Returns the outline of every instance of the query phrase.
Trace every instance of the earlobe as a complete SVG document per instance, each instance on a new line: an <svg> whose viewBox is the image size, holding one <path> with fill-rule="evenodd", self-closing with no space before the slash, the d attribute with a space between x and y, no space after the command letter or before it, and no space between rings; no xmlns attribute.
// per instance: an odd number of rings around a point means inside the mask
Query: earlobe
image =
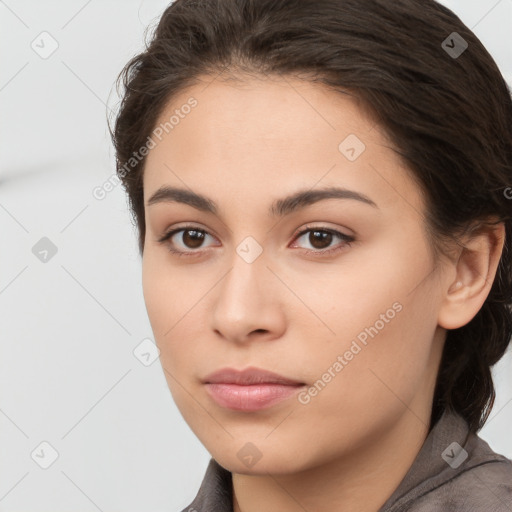
<svg viewBox="0 0 512 512"><path fill-rule="evenodd" d="M481 308L488 296L495 278L504 243L505 233L504 223L480 229L478 234L472 234L469 239L464 241L464 247L455 263L455 279L452 272L450 280L447 284L444 299L439 310L438 325L446 329L457 329L469 323L475 316Z"/></svg>

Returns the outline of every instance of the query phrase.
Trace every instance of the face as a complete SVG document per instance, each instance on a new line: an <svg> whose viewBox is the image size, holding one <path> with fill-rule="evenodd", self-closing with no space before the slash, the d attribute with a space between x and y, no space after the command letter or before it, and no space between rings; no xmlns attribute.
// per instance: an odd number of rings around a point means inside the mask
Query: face
<svg viewBox="0 0 512 512"><path fill-rule="evenodd" d="M367 116L353 96L337 93L321 85L290 78L223 82L210 77L174 97L157 124L171 121L147 156L144 179L146 234L143 258L143 290L148 314L170 391L185 421L215 459L231 471L248 474L292 473L352 454L375 443L401 422L428 422L443 339L436 320L442 297L426 235L422 194L380 127ZM214 386L203 383L212 372L226 368L241 370L250 367L265 369L300 383L296 386ZM163 186L205 196L211 211L198 201L186 201L186 194L156 194ZM348 191L344 194L316 194L331 188ZM301 192L307 192L300 200L282 201ZM280 399L266 400L270 396L284 392ZM248 465L246 455L257 461Z"/></svg>

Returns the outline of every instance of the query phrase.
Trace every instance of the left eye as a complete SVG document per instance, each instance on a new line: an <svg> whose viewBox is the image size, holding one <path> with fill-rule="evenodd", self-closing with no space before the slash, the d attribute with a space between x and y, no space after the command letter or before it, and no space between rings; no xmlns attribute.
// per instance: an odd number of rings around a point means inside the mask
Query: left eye
<svg viewBox="0 0 512 512"><path fill-rule="evenodd" d="M297 234L294 240L298 240L304 236L309 234L307 241L312 245L313 249L305 249L305 253L312 253L321 255L342 250L344 246L350 246L355 239L354 237L329 228L317 227L313 227L304 230ZM178 256L198 256L200 251L186 249L200 249L206 237L211 236L208 232L195 226L186 226L169 231L157 241L162 244L170 240L171 242L168 246L168 250L172 253ZM184 249L177 249L175 243L171 239L179 233L183 233L178 239L185 245ZM334 238L340 239L342 244L326 250L326 247L330 246Z"/></svg>
<svg viewBox="0 0 512 512"><path fill-rule="evenodd" d="M350 246L351 243L356 239L352 236L346 235L336 230L325 228L307 228L299 233L296 238L298 240L308 234L307 241L317 250L307 250L308 253L331 253L342 249L344 245ZM343 243L341 247L338 246L325 250L327 246L331 245L332 240L336 238L340 239Z"/></svg>

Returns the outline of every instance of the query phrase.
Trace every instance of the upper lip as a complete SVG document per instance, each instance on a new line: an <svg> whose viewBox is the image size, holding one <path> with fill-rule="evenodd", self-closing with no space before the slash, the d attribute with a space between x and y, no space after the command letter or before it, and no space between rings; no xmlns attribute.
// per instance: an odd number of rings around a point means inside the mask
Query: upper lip
<svg viewBox="0 0 512 512"><path fill-rule="evenodd" d="M224 368L214 372L205 377L203 383L220 383L246 385L255 384L270 384L295 385L302 385L305 383L290 379L270 371L254 367L249 367L242 370L239 370L231 368Z"/></svg>

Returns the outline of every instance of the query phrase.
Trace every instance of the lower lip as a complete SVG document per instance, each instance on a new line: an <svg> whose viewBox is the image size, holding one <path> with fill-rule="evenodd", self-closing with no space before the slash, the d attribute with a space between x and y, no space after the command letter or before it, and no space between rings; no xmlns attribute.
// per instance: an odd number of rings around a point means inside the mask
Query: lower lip
<svg viewBox="0 0 512 512"><path fill-rule="evenodd" d="M290 397L296 393L303 385L261 384L243 385L220 383L208 383L205 385L209 394L218 405L235 410L250 412L255 411L269 407Z"/></svg>

